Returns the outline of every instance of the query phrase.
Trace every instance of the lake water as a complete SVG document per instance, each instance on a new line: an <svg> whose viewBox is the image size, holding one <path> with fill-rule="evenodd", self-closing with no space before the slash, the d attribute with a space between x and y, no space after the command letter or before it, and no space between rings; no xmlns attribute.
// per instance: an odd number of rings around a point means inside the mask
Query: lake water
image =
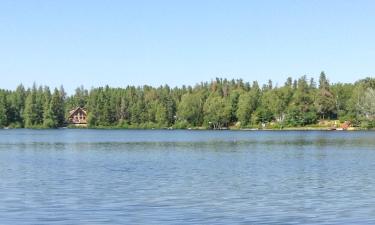
<svg viewBox="0 0 375 225"><path fill-rule="evenodd" d="M129 130L85 130L71 129L49 130L0 130L0 224L375 224L375 132L269 131L211 131Z"/></svg>

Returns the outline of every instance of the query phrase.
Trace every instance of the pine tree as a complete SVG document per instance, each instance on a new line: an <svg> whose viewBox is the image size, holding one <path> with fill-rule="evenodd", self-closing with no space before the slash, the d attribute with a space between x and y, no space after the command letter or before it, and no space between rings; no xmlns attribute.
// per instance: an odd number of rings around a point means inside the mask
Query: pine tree
<svg viewBox="0 0 375 225"><path fill-rule="evenodd" d="M25 126L26 128L30 128L36 125L37 117L36 112L37 114L36 105L36 97L37 91L35 83L30 91L29 89L28 92L25 102L25 108L23 118L24 116Z"/></svg>
<svg viewBox="0 0 375 225"><path fill-rule="evenodd" d="M46 128L55 128L57 127L55 121L53 120L53 116L51 110L51 94L49 89L47 89L45 95L44 105L43 118L43 126Z"/></svg>
<svg viewBox="0 0 375 225"><path fill-rule="evenodd" d="M23 113L24 111L26 94L25 89L23 85L19 85L14 92L12 92L9 96L9 116L8 120L11 125L15 127L23 127L24 125Z"/></svg>
<svg viewBox="0 0 375 225"><path fill-rule="evenodd" d="M6 96L4 92L2 91L0 91L0 127L3 127L8 125L7 110L8 108Z"/></svg>
<svg viewBox="0 0 375 225"><path fill-rule="evenodd" d="M318 94L316 98L316 103L318 113L322 119L328 118L332 118L335 115L336 111L336 104L334 96L330 89L330 85L328 81L324 72L321 72L319 80L319 89Z"/></svg>

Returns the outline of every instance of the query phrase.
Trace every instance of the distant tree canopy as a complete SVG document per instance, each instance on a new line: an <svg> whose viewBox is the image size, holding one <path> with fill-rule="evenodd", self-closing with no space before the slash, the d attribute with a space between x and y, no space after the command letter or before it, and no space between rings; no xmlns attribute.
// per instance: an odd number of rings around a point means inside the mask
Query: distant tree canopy
<svg viewBox="0 0 375 225"><path fill-rule="evenodd" d="M67 96L63 87L51 91L49 87L45 87L34 85L30 88L19 85L15 91L0 90L0 127L53 128L65 126L69 111L77 107L85 107L88 112L88 122L90 127L156 128L169 127L183 128L194 127L204 127L218 129L234 125L240 127L255 127L272 122L285 127L290 126L305 126L326 119L336 119L351 121L355 124L374 124L375 114L375 78L362 79L352 84L330 83L324 72L321 72L317 86L314 80L303 76L295 80L288 78L283 86L274 85L272 81L260 87L256 80L251 84L240 79L236 80L230 80L217 78L209 82L201 83L194 86L186 86L171 88L167 85L158 87L144 86L140 87L130 86L123 88L111 88L107 86L88 90L82 87L77 88L73 95Z"/></svg>

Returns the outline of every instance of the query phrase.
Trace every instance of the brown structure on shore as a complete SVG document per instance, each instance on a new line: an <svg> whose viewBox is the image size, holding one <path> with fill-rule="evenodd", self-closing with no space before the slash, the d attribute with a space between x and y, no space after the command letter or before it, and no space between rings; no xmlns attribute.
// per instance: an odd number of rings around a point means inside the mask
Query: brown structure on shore
<svg viewBox="0 0 375 225"><path fill-rule="evenodd" d="M73 110L70 111L68 119L69 123L78 126L86 126L87 124L87 111L84 109L80 107L78 107Z"/></svg>

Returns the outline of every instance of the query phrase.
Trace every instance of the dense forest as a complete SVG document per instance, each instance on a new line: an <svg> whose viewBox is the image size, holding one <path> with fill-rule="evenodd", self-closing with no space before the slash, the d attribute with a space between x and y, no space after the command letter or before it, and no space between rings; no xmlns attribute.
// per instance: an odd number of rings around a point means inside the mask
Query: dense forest
<svg viewBox="0 0 375 225"><path fill-rule="evenodd" d="M30 88L19 85L15 91L0 90L0 127L24 128L54 128L67 126L66 119L70 110L80 106L88 110L88 127L148 128L203 128L220 129L229 127L236 128L253 128L262 127L273 128L300 127L318 124L321 121L331 120L348 121L354 126L365 128L371 128L375 126L375 78L362 79L352 84L340 83L331 84L323 71L317 83L313 78L308 79L305 75L296 80L288 78L282 86L275 85L270 81L261 87L256 81L251 83L238 80L217 79L193 86L185 86L172 88L166 85L159 87L144 86L140 87L130 86L123 88L100 87L89 90L79 87L72 96L68 96L62 87L52 90L48 87L34 85Z"/></svg>

